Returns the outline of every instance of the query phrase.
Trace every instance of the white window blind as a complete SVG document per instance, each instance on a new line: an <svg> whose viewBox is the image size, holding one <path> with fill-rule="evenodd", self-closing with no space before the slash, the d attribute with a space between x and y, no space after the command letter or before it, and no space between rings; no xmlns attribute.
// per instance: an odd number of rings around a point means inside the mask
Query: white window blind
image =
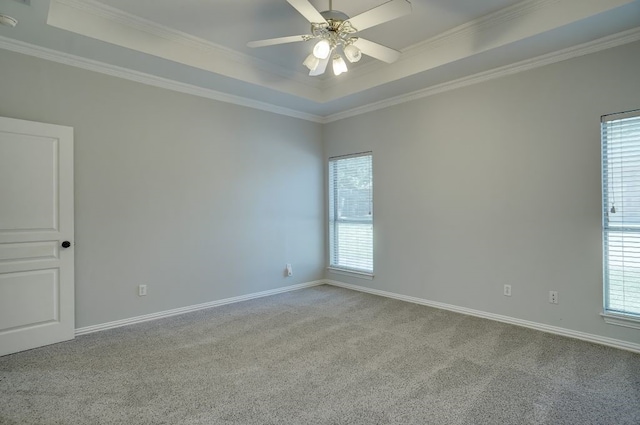
<svg viewBox="0 0 640 425"><path fill-rule="evenodd" d="M330 267L352 271L368 273L373 273L373 191L372 154L368 152L348 156L329 158L329 213Z"/></svg>
<svg viewBox="0 0 640 425"><path fill-rule="evenodd" d="M602 133L603 218L605 312L617 314L640 316L640 111L602 116Z"/></svg>

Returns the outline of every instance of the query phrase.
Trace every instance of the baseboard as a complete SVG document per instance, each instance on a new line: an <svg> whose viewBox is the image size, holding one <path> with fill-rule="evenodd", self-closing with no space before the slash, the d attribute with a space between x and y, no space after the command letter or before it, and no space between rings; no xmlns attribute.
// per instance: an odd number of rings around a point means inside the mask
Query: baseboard
<svg viewBox="0 0 640 425"><path fill-rule="evenodd" d="M325 284L325 280L318 280L274 289L230 298L168 310L125 319L75 329L75 336L78 336L100 331L116 328L159 319L196 311L220 306L249 300L302 289Z"/></svg>
<svg viewBox="0 0 640 425"><path fill-rule="evenodd" d="M625 341L576 331L568 329L515 318L457 306L399 294L331 280L325 280L324 283L329 285L362 292L436 308L463 314L524 327L540 331L577 339L633 352L640 353L640 344L632 343Z"/></svg>
<svg viewBox="0 0 640 425"><path fill-rule="evenodd" d="M441 309L463 314L519 326L599 344L633 352L640 353L640 344L631 343L626 341L580 332L568 329L486 312L428 300L420 298L345 283L331 280L320 280L305 283L209 302L144 315L75 329L75 337L91 333L130 325L215 307L283 293L325 284L371 294Z"/></svg>

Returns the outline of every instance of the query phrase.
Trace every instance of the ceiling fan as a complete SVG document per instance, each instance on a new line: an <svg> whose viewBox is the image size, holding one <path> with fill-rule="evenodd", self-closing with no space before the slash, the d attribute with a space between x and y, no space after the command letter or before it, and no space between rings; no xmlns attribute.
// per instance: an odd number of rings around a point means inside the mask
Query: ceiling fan
<svg viewBox="0 0 640 425"><path fill-rule="evenodd" d="M393 63L399 58L400 52L377 43L355 36L356 32L387 22L405 15L411 13L411 4L406 0L392 0L351 18L344 13L333 9L331 0L329 0L329 10L320 12L307 0L286 0L292 6L311 23L311 34L289 36L248 42L247 47L255 48L318 39L311 54L307 57L303 63L310 71L309 76L317 76L324 73L330 60L333 60L333 69L335 76L347 71L346 63L338 51L341 50L345 57L352 63L359 61L364 54L388 63Z"/></svg>

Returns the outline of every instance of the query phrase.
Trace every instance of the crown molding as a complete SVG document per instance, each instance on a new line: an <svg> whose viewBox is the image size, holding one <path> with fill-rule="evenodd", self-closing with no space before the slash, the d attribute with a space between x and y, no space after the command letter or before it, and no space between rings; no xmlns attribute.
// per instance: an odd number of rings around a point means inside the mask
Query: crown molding
<svg viewBox="0 0 640 425"><path fill-rule="evenodd" d="M604 0L589 2L582 0L525 0L521 2L468 22L403 50L400 58L396 63L385 66L379 63L371 63L353 69L338 81L327 81L324 86L325 101L351 95L410 76L418 74L456 61L548 32L592 17L633 2L633 0Z"/></svg>
<svg viewBox="0 0 640 425"><path fill-rule="evenodd" d="M452 90L523 72L555 63L582 56L630 43L640 41L640 26L633 29L561 50L494 69L433 86L359 107L326 116L320 121L324 124L382 109Z"/></svg>
<svg viewBox="0 0 640 425"><path fill-rule="evenodd" d="M504 24L527 15L535 11L554 4L560 3L560 0L525 0L521 2L511 5L458 26L433 37L410 46L406 49L408 52L419 51L425 47L428 49L435 44L440 43L447 43L459 37L465 37L471 32L475 34L480 31Z"/></svg>
<svg viewBox="0 0 640 425"><path fill-rule="evenodd" d="M95 0L53 0L52 3L63 5L126 27L216 56L220 56L220 60L233 61L244 66L276 75L323 92L336 86L344 86L347 81L354 79L389 66L376 61L366 64L354 69L342 79L331 78L327 79L311 78L305 73L289 70L271 63L236 51L215 43L128 13ZM481 31L504 24L562 0L525 0L521 2L468 22L438 35L403 49L402 60L423 54L445 44L475 36ZM317 97L311 97L313 101L323 102L335 100L336 96L325 96L321 94ZM286 90L290 94L301 95L293 91ZM282 91L283 87L277 89Z"/></svg>
<svg viewBox="0 0 640 425"><path fill-rule="evenodd" d="M311 114L239 96L233 95L172 80L141 72L93 60L27 43L6 37L0 36L0 49L7 50L83 69L156 87L218 101L260 110L291 117L319 123L323 121L321 116Z"/></svg>
<svg viewBox="0 0 640 425"><path fill-rule="evenodd" d="M404 49L399 61L391 65L372 62L353 67L351 71L339 79L334 78L322 79L309 77L301 72L289 70L277 65L139 17L106 5L96 0L51 0L47 24L120 46L277 91L322 104L352 95L468 57L558 28L632 2L632 0L602 0L586 3L582 0L525 0L474 20Z"/></svg>
<svg viewBox="0 0 640 425"><path fill-rule="evenodd" d="M481 31L489 30L502 25L507 24L516 19L524 17L544 8L560 3L561 0L526 0L496 11L489 14L467 22L433 37L410 46L403 50L407 57L418 55L426 51L430 51L436 46L449 43L458 39L467 39L471 36L477 36Z"/></svg>
<svg viewBox="0 0 640 425"><path fill-rule="evenodd" d="M297 71L288 70L280 66L233 50L209 41L156 23L103 4L95 0L51 0L47 22L51 26L99 40L159 57L179 63L300 97L316 101L320 101L322 94L322 82Z"/></svg>
<svg viewBox="0 0 640 425"><path fill-rule="evenodd" d="M429 52L438 47L462 39L466 39L477 36L478 32L500 25L508 23L513 20L545 7L552 3L557 3L561 0L525 0L523 1L470 21L464 23L460 25L430 38L407 47L401 50L402 53L401 60L405 60ZM344 80L352 79L381 69L386 66L377 61L356 68L353 73L346 74ZM340 84L340 82L334 81L326 81L324 87L326 89Z"/></svg>
<svg viewBox="0 0 640 425"><path fill-rule="evenodd" d="M167 40L179 43L206 52L223 55L229 59L247 66L251 66L270 73L293 80L319 89L321 85L317 80L310 78L307 74L297 71L292 71L267 61L250 56L202 38L162 25L107 5L96 0L55 0L56 2L109 20Z"/></svg>
<svg viewBox="0 0 640 425"><path fill-rule="evenodd" d="M152 86L214 100L324 124L356 116L441 93L530 70L547 65L634 42L640 41L640 26L633 29L569 48L445 83L440 84L345 111L323 117L250 99L192 85L92 60L0 36L0 49L7 50L63 64Z"/></svg>
<svg viewBox="0 0 640 425"><path fill-rule="evenodd" d="M128 26L169 41L177 42L202 51L223 55L230 59L247 66L251 66L270 73L293 80L312 87L320 88L321 84L304 73L289 70L270 62L247 55L210 41L154 22L128 13L95 0L54 0L57 2L118 23Z"/></svg>

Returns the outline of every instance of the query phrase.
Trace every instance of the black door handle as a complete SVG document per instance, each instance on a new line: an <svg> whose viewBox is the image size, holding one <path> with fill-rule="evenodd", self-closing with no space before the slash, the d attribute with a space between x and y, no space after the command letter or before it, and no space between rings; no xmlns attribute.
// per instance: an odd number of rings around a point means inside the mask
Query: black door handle
<svg viewBox="0 0 640 425"><path fill-rule="evenodd" d="M69 248L71 245L72 244L68 241L63 241L61 245L64 248Z"/></svg>

